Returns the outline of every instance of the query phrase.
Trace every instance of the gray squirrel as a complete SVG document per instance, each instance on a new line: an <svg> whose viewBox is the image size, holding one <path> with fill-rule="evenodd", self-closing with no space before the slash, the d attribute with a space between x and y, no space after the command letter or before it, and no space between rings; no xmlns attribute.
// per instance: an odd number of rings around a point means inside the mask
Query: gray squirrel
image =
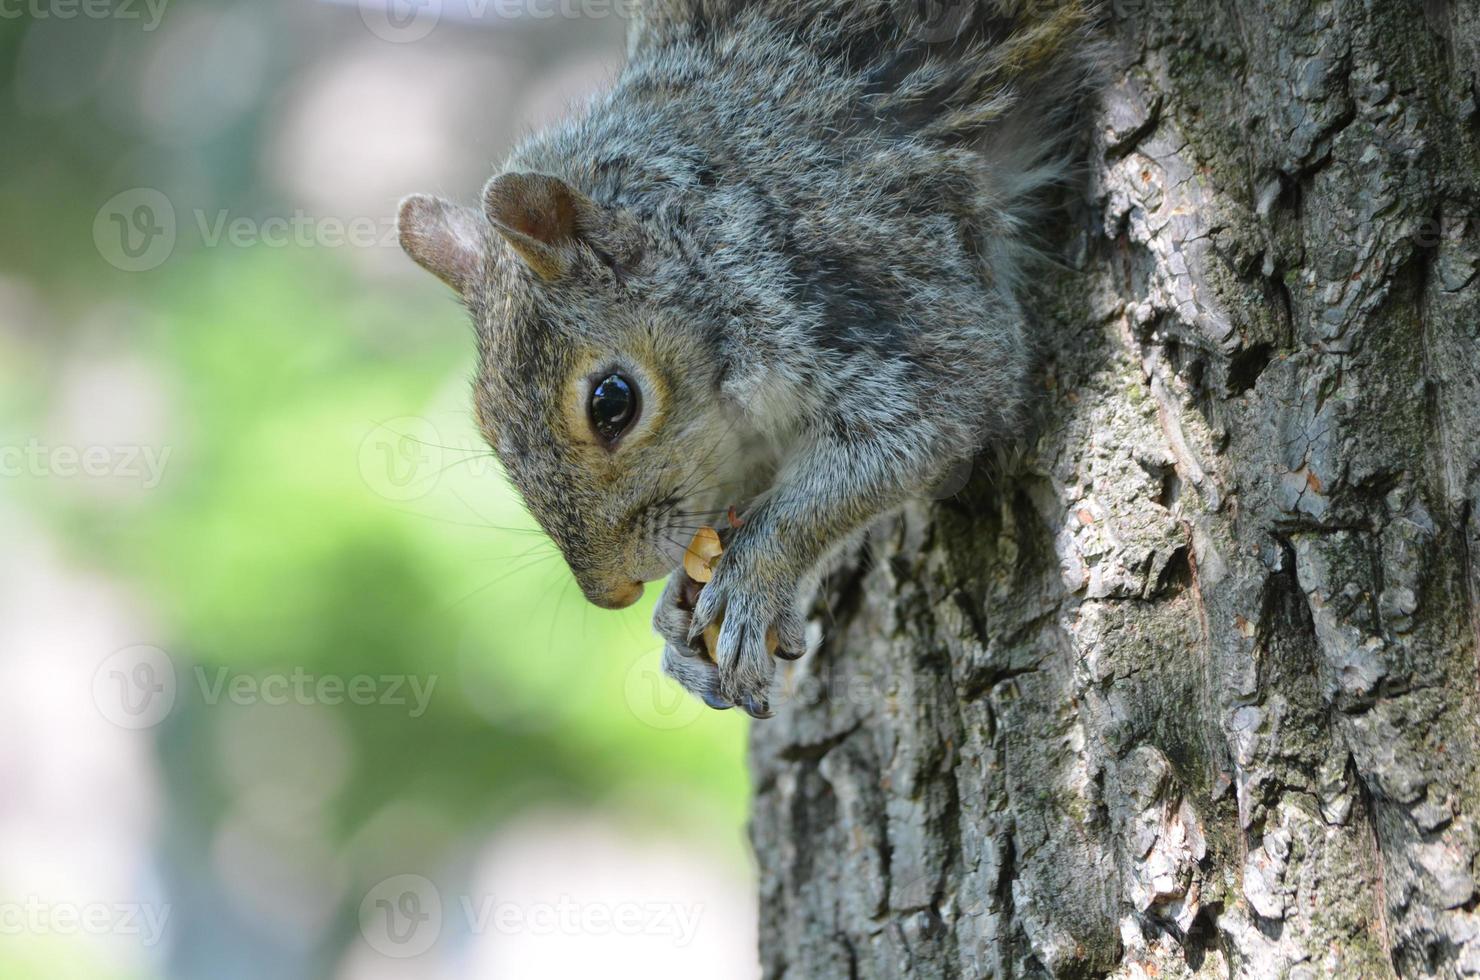
<svg viewBox="0 0 1480 980"><path fill-rule="evenodd" d="M804 598L829 554L861 530L984 449L1021 436L1032 356L1018 291L1036 258L1032 244L1045 190L1067 172L1067 135L1094 77L1089 5L1072 0L794 0L646 0L631 34L629 63L611 88L573 118L521 144L472 209L420 194L402 202L399 230L405 251L459 293L477 328L475 402L478 425L591 602L610 609L632 605L648 581L669 577L654 617L666 672L711 706L768 716L774 661L806 652ZM721 526L727 539L712 580L699 591L680 565L689 540L702 525ZM711 659L698 637L715 623L719 628Z"/></svg>

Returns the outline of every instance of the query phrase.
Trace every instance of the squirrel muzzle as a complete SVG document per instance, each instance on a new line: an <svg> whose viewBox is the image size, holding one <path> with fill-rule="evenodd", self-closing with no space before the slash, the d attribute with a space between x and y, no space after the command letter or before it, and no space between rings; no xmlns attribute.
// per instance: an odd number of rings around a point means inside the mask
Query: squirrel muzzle
<svg viewBox="0 0 1480 980"><path fill-rule="evenodd" d="M620 582L614 584L608 583L580 581L580 585L584 594L589 601L600 608L616 610L626 608L637 602L642 596L644 589L643 583L634 581Z"/></svg>

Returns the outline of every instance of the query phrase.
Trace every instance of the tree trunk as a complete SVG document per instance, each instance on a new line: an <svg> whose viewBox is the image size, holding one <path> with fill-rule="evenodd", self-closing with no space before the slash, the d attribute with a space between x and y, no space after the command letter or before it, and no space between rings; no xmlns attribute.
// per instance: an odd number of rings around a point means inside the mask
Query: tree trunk
<svg viewBox="0 0 1480 980"><path fill-rule="evenodd" d="M753 730L754 842L761 867L761 957L768 977L1209 976L1451 976L1480 971L1477 651L1480 647L1480 125L1480 5L1470 0L1111 0L1112 82L1097 113L1086 188L1064 222L1063 267L1044 279L1038 303L1046 350L1042 423L1029 449L952 500L914 505L878 531L823 588L824 647L789 669L790 703Z"/></svg>

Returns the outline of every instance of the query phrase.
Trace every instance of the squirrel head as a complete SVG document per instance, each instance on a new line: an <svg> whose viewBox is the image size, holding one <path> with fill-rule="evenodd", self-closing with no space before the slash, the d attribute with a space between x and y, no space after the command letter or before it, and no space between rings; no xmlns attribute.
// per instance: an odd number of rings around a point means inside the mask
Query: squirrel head
<svg viewBox="0 0 1480 980"><path fill-rule="evenodd" d="M714 522L742 433L718 399L722 363L712 331L669 285L677 279L658 268L680 259L632 214L597 203L558 177L511 172L489 182L481 211L415 195L401 205L400 243L412 258L458 292L474 319L480 352L474 399L479 426L536 519L558 546L587 598L599 606L619 609L638 600L643 582L661 578L677 566L697 526Z"/></svg>

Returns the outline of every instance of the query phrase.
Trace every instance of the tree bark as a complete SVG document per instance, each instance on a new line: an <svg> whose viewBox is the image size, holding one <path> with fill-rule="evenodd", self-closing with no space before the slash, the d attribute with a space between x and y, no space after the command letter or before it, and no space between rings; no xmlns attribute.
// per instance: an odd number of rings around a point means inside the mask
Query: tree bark
<svg viewBox="0 0 1480 980"><path fill-rule="evenodd" d="M824 646L785 673L790 694L775 720L753 726L754 843L761 869L761 957L767 977L1210 976L1453 976L1480 971L1477 652L1480 648L1480 145L1480 4L1458 0L1111 0L1112 80L1096 113L1086 188L1066 214L1061 267L1045 278L1037 306L1045 339L1042 422L1029 448L949 501L916 504L878 530L823 586Z"/></svg>

